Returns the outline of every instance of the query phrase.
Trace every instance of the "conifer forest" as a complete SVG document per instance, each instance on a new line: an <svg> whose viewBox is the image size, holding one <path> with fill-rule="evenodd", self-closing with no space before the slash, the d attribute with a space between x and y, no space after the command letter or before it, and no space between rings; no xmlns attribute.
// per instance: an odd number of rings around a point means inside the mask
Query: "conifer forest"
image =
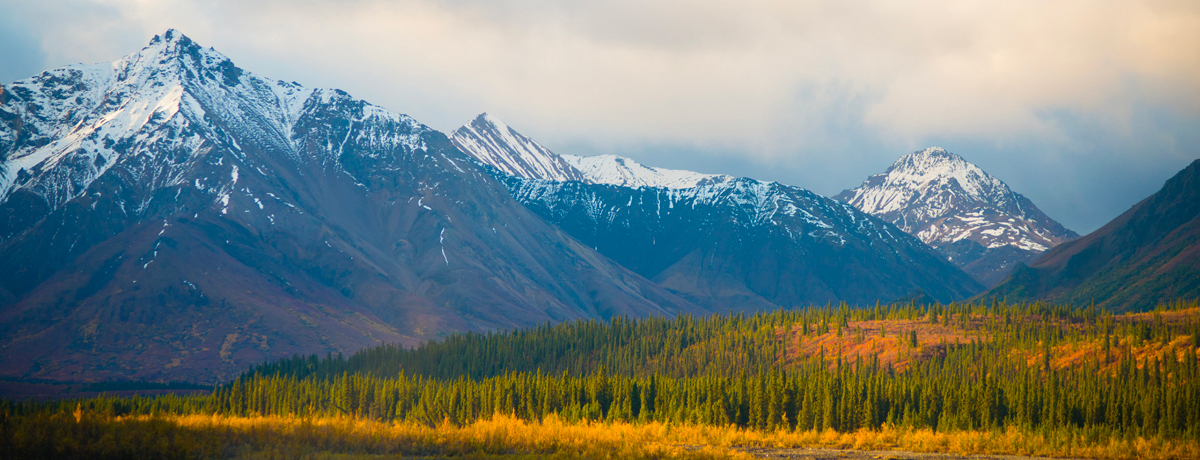
<svg viewBox="0 0 1200 460"><path fill-rule="evenodd" d="M413 348L386 345L349 355L300 356L260 365L205 395L3 402L3 446L18 449L23 430L57 417L78 422L83 414L130 420L203 415L234 418L345 419L412 426L461 428L499 418L536 425L552 418L555 423L595 425L662 424L772 433L826 432L847 433L918 429L936 433L1011 432L1096 444L1115 439L1154 439L1193 453L1200 436L1200 305L1181 301L1150 312L1116 315L1093 308L1072 308L1048 303L880 304L869 308L831 305L749 314L565 322L499 333L454 335Z"/></svg>

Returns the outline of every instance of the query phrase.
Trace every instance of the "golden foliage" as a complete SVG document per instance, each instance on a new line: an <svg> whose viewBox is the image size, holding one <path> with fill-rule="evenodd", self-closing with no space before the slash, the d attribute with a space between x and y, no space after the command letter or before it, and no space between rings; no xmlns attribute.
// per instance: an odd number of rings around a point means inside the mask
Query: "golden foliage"
<svg viewBox="0 0 1200 460"><path fill-rule="evenodd" d="M381 456L444 456L470 458L707 459L752 459L738 448L769 448L786 449L806 447L859 450L893 450L963 454L1000 454L1108 459L1173 459L1200 458L1200 444L1192 440L1153 438L1090 438L1077 432L1030 433L1011 427L1004 430L941 433L926 429L890 428L844 433L830 431L769 432L695 424L566 422L552 414L541 422L529 422L502 414L461 427L447 422L435 427L411 423L391 423L347 417L236 417L201 415L103 418L86 413L79 422L76 414L61 413L56 415L8 416L2 424L6 446L0 454L14 458L51 458L108 456L169 457L312 458L359 458Z"/></svg>
<svg viewBox="0 0 1200 460"><path fill-rule="evenodd" d="M750 458L744 454L709 446L686 446L671 442L671 428L657 423L638 425L623 423L567 423L553 415L533 424L510 416L500 415L462 427L447 422L435 427L412 423L389 423L345 417L329 418L255 417L249 418L191 415L167 418L180 426L195 430L225 433L232 439L241 439L242 448L256 455L268 456L298 454L315 451L350 454L445 456L524 456L603 459L642 459L676 458L693 459Z"/></svg>

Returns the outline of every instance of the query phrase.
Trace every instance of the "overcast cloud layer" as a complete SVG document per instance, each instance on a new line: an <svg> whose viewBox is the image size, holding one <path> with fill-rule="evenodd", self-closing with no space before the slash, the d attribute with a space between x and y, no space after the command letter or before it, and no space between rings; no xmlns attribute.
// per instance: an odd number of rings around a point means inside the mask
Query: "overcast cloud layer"
<svg viewBox="0 0 1200 460"><path fill-rule="evenodd" d="M856 2L656 0L580 1L183 1L0 1L0 82L6 84L67 63L111 61L142 48L152 36L174 27L203 45L217 48L242 67L262 75L322 87L335 87L448 132L486 110L560 154L618 153L652 165L776 180L831 195L883 170L904 153L937 144L965 157L1025 194L1050 215L1080 233L1090 232L1154 191L1200 153L1200 1L872 1Z"/></svg>

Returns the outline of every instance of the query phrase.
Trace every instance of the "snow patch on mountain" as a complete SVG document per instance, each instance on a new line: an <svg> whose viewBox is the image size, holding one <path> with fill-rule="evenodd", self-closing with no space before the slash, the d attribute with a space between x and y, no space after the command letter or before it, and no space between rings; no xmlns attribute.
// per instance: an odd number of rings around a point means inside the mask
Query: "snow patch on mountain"
<svg viewBox="0 0 1200 460"><path fill-rule="evenodd" d="M633 222L623 222L618 219L640 218L629 214L635 208L646 210L652 219L659 220L684 212L699 212L723 215L722 220L747 229L757 228L784 233L793 241L818 240L835 247L844 246L848 240L861 241L868 235L891 244L907 244L911 236L892 233L891 226L869 216L848 204L829 199L802 188L746 178L732 178L723 181L703 183L687 188L616 186L634 191L626 202L617 203L598 195L595 189L578 189L570 183L557 181L519 179L505 181L518 201L548 209L551 213L564 212L576 207L582 208L588 219L596 225L606 226L621 225L628 227Z"/></svg>
<svg viewBox="0 0 1200 460"><path fill-rule="evenodd" d="M645 166L631 159L614 155L584 156L562 155L566 162L582 172L589 181L596 183L632 187L661 187L675 189L694 188L702 185L722 183L733 179L732 176L724 175L706 174L683 170L675 170Z"/></svg>

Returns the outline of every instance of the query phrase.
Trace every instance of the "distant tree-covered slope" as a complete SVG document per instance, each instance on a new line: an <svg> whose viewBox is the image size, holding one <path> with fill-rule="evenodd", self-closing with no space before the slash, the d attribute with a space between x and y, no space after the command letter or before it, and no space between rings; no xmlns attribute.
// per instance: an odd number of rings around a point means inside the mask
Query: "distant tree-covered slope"
<svg viewBox="0 0 1200 460"><path fill-rule="evenodd" d="M1178 302L1152 313L1113 315L1100 309L1043 304L892 305L865 309L832 306L748 315L574 321L501 333L457 335L412 349L385 345L349 356L298 357L259 367L204 396L17 403L0 402L0 413L68 415L73 409L117 415L166 413L289 418L342 417L460 427L501 415L536 422L552 417L568 422L649 422L734 427L779 433L791 430L853 432L891 428L980 433L1034 434L1051 443L1101 443L1117 439L1145 438L1181 440L1186 446L1200 435L1200 348L1200 303Z"/></svg>

